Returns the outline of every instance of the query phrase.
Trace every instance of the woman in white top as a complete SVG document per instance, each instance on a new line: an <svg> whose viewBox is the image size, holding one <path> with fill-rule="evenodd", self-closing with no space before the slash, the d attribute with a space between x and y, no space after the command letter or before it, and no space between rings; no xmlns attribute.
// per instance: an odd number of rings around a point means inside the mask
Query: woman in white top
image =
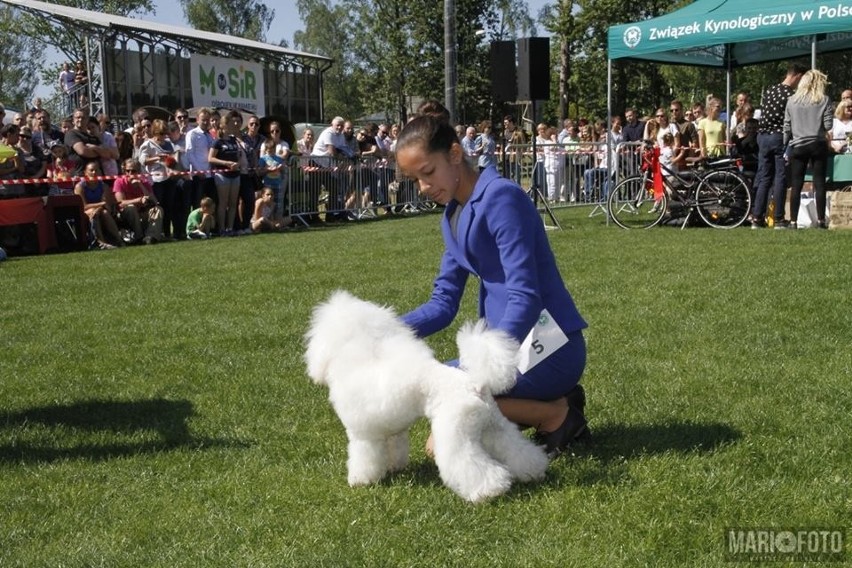
<svg viewBox="0 0 852 568"><path fill-rule="evenodd" d="M831 146L834 151L838 153L844 153L849 151L849 138L852 133L852 101L846 100L842 100L837 106L834 113L833 125L831 131L831 135L832 139Z"/></svg>
<svg viewBox="0 0 852 568"><path fill-rule="evenodd" d="M654 140L657 147L662 147L663 143L662 138L665 134L670 132L670 127L667 113L664 108L657 108L654 118L647 121L645 127L643 139L648 140Z"/></svg>

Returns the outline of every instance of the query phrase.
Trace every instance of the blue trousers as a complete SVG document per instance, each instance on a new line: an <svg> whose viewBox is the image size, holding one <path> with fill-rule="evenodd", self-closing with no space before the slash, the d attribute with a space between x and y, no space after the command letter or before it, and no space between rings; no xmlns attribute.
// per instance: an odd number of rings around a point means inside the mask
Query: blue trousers
<svg viewBox="0 0 852 568"><path fill-rule="evenodd" d="M768 200L770 193L775 204L774 217L775 222L785 219L786 181L786 164L784 157L783 135L779 133L759 133L757 139L759 148L757 173L755 179L755 198L752 210L753 219L763 220L766 215Z"/></svg>

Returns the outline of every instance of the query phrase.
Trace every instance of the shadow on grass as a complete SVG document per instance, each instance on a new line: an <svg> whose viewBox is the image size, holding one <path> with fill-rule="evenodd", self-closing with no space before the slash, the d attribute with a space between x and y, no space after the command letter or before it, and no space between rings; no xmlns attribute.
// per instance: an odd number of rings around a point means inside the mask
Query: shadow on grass
<svg viewBox="0 0 852 568"><path fill-rule="evenodd" d="M192 402L184 400L151 399L135 401L92 400L65 405L50 405L9 413L0 413L0 429L22 429L38 425L53 429L47 435L50 441L42 444L10 443L0 445L0 463L47 462L70 459L85 459L94 461L187 448L194 449L208 449L218 447L248 447L245 442L197 437L191 434L187 422L194 414ZM98 433L119 436L138 436L147 432L156 433L159 439L139 442L90 443L81 440L80 433Z"/></svg>
<svg viewBox="0 0 852 568"><path fill-rule="evenodd" d="M573 453L578 458L592 458L579 466L578 479L582 484L620 483L628 476L628 461L661 454L710 454L720 447L736 442L743 436L739 431L723 423L705 423L676 422L660 424L635 425L613 424L596 427L592 424L592 438L575 446ZM561 458L571 460L572 456Z"/></svg>
<svg viewBox="0 0 852 568"><path fill-rule="evenodd" d="M593 437L590 444L591 452L601 457L610 456L632 456L654 454L669 452L711 452L719 446L736 441L741 437L740 432L723 423L702 423L679 422L673 423L638 425L611 424L596 428L592 422Z"/></svg>

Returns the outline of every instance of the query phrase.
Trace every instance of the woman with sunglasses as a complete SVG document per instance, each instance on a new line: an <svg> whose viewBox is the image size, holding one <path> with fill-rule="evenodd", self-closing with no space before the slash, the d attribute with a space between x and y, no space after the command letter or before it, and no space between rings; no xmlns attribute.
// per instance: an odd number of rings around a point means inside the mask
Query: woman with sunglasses
<svg viewBox="0 0 852 568"><path fill-rule="evenodd" d="M140 153L139 162L153 182L153 192L162 209L163 215L163 231L165 239L182 238L185 220L179 213L183 202L182 195L178 193L177 178L180 174L176 168L177 164L174 147L168 135L168 125L162 119L156 119L152 122L151 135L143 144Z"/></svg>
<svg viewBox="0 0 852 568"><path fill-rule="evenodd" d="M289 213L289 201L288 197L289 185L289 180L288 171L286 163L290 155L290 147L288 142L282 139L283 129L281 123L274 121L269 124L269 140L270 144L260 150L262 156L269 152L265 148L274 148L274 154L278 159L274 162L283 163L279 168L280 190L275 194L276 210L286 217ZM260 192L256 192L256 200L261 198ZM267 163L268 167L272 164Z"/></svg>
<svg viewBox="0 0 852 568"><path fill-rule="evenodd" d="M657 147L663 147L662 137L666 134L670 132L670 126L668 116L664 108L657 108L654 117L646 122L645 129L643 136L643 140L654 140Z"/></svg>
<svg viewBox="0 0 852 568"><path fill-rule="evenodd" d="M32 145L32 133L30 127L26 126L20 129L19 139L17 147L19 157L23 164L23 177L33 179L40 179L44 178L49 158L42 153L41 149ZM35 184L26 186L26 193L32 195L47 195L49 188L48 184Z"/></svg>
<svg viewBox="0 0 852 568"><path fill-rule="evenodd" d="M220 236L229 236L234 234L233 229L237 211L240 186L240 173L245 167L245 153L238 139L241 133L242 119L240 113L236 112L227 114L220 119L218 135L209 151L208 160L212 167L218 170L213 174L218 198L218 204L216 212L217 220L217 227Z"/></svg>

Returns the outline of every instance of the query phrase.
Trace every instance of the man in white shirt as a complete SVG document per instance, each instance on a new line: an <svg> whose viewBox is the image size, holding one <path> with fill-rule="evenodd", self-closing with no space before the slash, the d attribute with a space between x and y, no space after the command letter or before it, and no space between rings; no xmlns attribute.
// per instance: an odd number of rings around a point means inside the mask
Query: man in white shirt
<svg viewBox="0 0 852 568"><path fill-rule="evenodd" d="M343 135L344 121L343 117L337 116L331 121L331 125L322 131L316 141L312 150L312 155L317 163L325 167L325 172L321 174L327 190L326 203L326 221L335 220L343 220L347 218L344 210L345 204L345 187L347 178L343 169L337 167L339 160L334 159L349 157L349 148Z"/></svg>
<svg viewBox="0 0 852 568"><path fill-rule="evenodd" d="M322 157L323 156L333 157L343 152L346 144L343 134L344 119L338 116L333 119L330 126L322 131L314 145L312 152L312 156Z"/></svg>
<svg viewBox="0 0 852 568"><path fill-rule="evenodd" d="M192 173L192 187L190 208L198 208L202 197L209 197L216 202L217 194L210 170L209 151L213 143L213 139L209 132L212 111L205 107L199 110L196 118L197 126L186 133L186 161L190 172L204 172L198 174Z"/></svg>

